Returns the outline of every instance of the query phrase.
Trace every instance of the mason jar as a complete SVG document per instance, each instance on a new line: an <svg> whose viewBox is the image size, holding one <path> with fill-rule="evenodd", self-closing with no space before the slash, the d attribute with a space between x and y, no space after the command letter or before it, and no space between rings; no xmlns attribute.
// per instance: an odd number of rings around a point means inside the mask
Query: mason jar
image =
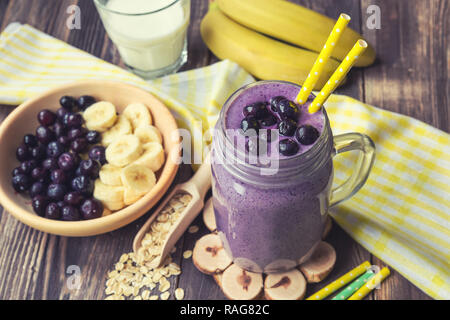
<svg viewBox="0 0 450 320"><path fill-rule="evenodd" d="M249 160L244 149L238 148L227 132L226 121L230 107L242 95L252 90L277 86L289 88L293 93L301 91L301 87L295 84L281 81L261 81L242 87L230 96L224 105L215 128L211 155L213 202L217 228L225 249L235 263L248 271L271 273L287 271L306 261L320 242L329 208L353 196L363 185L368 177L375 158L375 148L371 139L365 135L354 133L333 136L325 108L318 112L323 113L323 129L317 141L306 151L291 157L277 159L277 167ZM337 154L358 149L359 157L354 167L354 172L344 184L333 189L333 159Z"/></svg>

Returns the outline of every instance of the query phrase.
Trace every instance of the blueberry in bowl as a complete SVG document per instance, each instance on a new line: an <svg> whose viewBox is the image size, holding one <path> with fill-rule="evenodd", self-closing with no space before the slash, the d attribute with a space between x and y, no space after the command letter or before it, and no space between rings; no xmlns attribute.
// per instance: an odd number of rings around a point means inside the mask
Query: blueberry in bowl
<svg viewBox="0 0 450 320"><path fill-rule="evenodd" d="M75 110L78 106L78 102L77 101L74 97L70 96L62 96L59 101L62 108L63 108L70 112Z"/></svg>

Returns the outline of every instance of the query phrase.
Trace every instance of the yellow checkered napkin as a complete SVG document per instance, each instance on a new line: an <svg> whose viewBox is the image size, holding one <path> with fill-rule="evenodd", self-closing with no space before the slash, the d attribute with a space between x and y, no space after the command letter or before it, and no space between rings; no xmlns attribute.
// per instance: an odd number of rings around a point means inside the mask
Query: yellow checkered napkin
<svg viewBox="0 0 450 320"><path fill-rule="evenodd" d="M379 258L383 260L432 297L450 300L450 136L419 121L372 107L348 97L333 95L326 104L332 127L335 134L353 131L364 133L372 137L377 147L377 158L372 174L363 189L354 197L331 211L334 219L357 241ZM203 68L173 75L147 82L126 71L83 52L28 26L15 23L8 26L0 37L0 104L18 104L38 93L63 83L86 79L114 79L130 83L150 91L164 101L174 113L180 125L192 131L197 151L202 148L202 133L215 124L221 106L230 94L243 85L255 80L233 62L225 61ZM336 184L342 183L350 174L355 158L350 154L336 157Z"/></svg>

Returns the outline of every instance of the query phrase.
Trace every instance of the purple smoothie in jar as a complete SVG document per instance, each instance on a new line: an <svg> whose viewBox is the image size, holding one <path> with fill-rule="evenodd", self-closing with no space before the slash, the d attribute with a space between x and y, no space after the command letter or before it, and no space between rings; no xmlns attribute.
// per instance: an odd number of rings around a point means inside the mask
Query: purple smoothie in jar
<svg viewBox="0 0 450 320"><path fill-rule="evenodd" d="M225 157L233 146L224 131L231 129L239 129L243 117L243 107L256 102L269 102L274 96L283 96L293 101L302 87L291 83L276 81L261 81L242 88L232 95L223 107L214 136L212 157L213 189L213 201L217 227L225 248L236 264L250 271L271 273L289 270L306 260L320 241L329 204L333 174L332 154L333 150L333 140L326 112L322 110L314 114L309 114L307 110L309 103L298 107L300 112L296 120L299 126L307 124L316 128L320 135L316 142L308 146L299 144L299 151L293 156L284 156L278 153L278 142L286 138L281 136L269 143L269 158L273 159L277 158L278 166L276 172L269 175L260 173L258 164L245 163L237 156L231 159ZM276 124L268 129L276 129ZM288 137L295 141L295 137Z"/></svg>

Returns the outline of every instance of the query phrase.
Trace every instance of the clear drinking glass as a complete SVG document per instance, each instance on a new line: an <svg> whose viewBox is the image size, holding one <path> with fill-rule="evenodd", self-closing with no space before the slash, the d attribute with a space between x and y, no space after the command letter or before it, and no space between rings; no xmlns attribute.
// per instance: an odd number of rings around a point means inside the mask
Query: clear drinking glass
<svg viewBox="0 0 450 320"><path fill-rule="evenodd" d="M187 31L190 19L190 0L93 0L96 6L108 35L117 47L124 62L131 71L145 79L149 79L173 73L180 69L187 61L188 56L187 49Z"/></svg>

